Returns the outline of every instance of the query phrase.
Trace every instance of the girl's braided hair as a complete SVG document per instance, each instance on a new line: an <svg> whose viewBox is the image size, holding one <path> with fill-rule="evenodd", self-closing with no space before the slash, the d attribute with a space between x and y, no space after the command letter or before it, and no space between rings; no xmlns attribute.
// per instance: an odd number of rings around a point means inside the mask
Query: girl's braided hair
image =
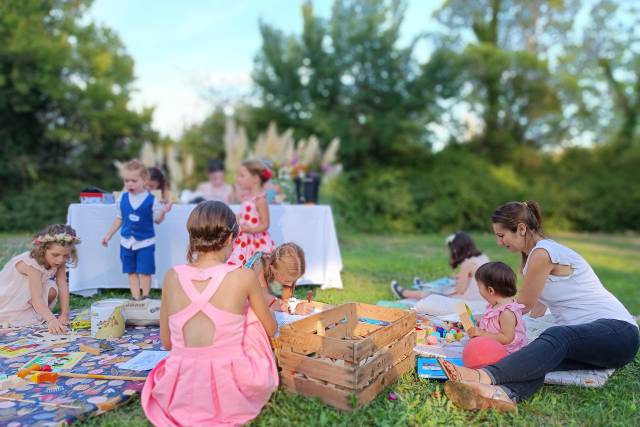
<svg viewBox="0 0 640 427"><path fill-rule="evenodd" d="M198 204L191 213L187 222L187 226L189 237L189 242L187 254L187 259L191 264L196 259L197 254L218 251L224 248L228 244L231 235L231 240L237 236L239 229L235 215L229 207L225 203L218 201L206 201Z"/></svg>

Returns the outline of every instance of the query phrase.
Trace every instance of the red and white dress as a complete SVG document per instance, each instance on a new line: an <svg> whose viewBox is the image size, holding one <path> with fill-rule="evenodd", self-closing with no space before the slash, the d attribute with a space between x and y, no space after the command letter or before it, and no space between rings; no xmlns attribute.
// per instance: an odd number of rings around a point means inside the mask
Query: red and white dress
<svg viewBox="0 0 640 427"><path fill-rule="evenodd" d="M275 247L275 244L267 230L257 233L246 233L241 231L235 240L232 252L228 260L228 264L235 265L244 265L247 261L255 252L260 251L264 253L271 253ZM266 194L262 193L258 195L242 202L239 217L239 226L246 225L250 227L255 227L259 225L261 220L256 207L256 200L260 198L264 198Z"/></svg>

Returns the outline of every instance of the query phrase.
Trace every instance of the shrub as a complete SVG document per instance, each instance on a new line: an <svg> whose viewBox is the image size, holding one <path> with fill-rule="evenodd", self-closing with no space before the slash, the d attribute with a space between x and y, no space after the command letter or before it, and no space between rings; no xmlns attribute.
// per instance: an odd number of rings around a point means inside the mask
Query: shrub
<svg viewBox="0 0 640 427"><path fill-rule="evenodd" d="M69 203L78 202L79 192L84 186L80 181L60 180L54 183L47 181L42 181L23 192L4 195L0 203L0 231L8 231L12 232L21 231L33 232L51 223L66 223L67 210Z"/></svg>
<svg viewBox="0 0 640 427"><path fill-rule="evenodd" d="M324 185L321 190L325 198L333 205L338 222L343 222L359 231L390 232L406 232L414 230L416 210L415 204L407 176L403 171L378 168L374 168L362 173L342 173L328 184Z"/></svg>
<svg viewBox="0 0 640 427"><path fill-rule="evenodd" d="M433 156L427 168L423 171L415 171L418 175L413 180L419 212L416 216L416 226L423 231L451 231L460 229L477 230L490 230L490 216L497 206L507 201L522 199L524 190L521 180L509 166L495 166L478 156L472 154L462 146L450 145Z"/></svg>

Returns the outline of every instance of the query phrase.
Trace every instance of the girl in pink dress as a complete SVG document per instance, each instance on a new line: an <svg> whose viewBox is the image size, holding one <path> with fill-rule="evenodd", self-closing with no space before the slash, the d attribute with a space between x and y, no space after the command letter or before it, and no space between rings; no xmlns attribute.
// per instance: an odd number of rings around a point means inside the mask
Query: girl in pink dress
<svg viewBox="0 0 640 427"><path fill-rule="evenodd" d="M516 275L509 266L501 262L489 262L479 267L476 271L475 276L481 296L489 303L478 327L473 327L467 332L470 337L485 336L495 339L503 346L508 354L515 352L526 345L526 330L522 315L523 305L516 302L514 298L516 294Z"/></svg>
<svg viewBox="0 0 640 427"><path fill-rule="evenodd" d="M163 346L172 352L152 370L143 388L141 402L147 418L156 426L232 426L245 424L257 416L278 385L278 372L268 338L276 332L276 322L266 303L255 272L226 263L238 230L236 219L229 207L221 201L201 202L190 214L187 224L189 235L188 264L177 266L167 272L163 285L160 318L160 335Z"/></svg>
<svg viewBox="0 0 640 427"><path fill-rule="evenodd" d="M49 332L58 334L65 332L69 319L69 293L66 274L67 263L75 264L77 260L75 245L80 242L74 229L67 225L57 224L46 227L35 235L32 243L33 247L31 251L22 253L11 259L0 272L0 325L14 327L35 325L46 321ZM59 298L61 313L57 318L51 311Z"/></svg>
<svg viewBox="0 0 640 427"><path fill-rule="evenodd" d="M270 169L262 162L257 160L249 160L242 163L237 172L236 183L243 198L240 211L237 217L240 228L240 233L234 241L233 250L228 263L234 265L243 265L257 252L269 253L273 251L275 244L268 232L269 224L269 213L268 204L263 186L272 176Z"/></svg>

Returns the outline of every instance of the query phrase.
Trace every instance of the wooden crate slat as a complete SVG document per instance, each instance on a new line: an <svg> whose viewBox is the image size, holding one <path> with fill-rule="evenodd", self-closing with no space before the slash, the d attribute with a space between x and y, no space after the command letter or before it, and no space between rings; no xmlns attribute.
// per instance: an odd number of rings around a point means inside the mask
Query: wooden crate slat
<svg viewBox="0 0 640 427"><path fill-rule="evenodd" d="M416 319L415 312L405 312L405 315L388 326L380 328L373 332L361 341L355 344L355 354L354 359L357 363L372 355L380 349L386 346L390 343L402 337L415 328Z"/></svg>
<svg viewBox="0 0 640 427"><path fill-rule="evenodd" d="M354 365L345 362L342 367L336 363L328 362L320 359L308 357L284 350L279 353L279 362L282 369L302 373L310 377L353 389L357 386L355 385L356 378Z"/></svg>
<svg viewBox="0 0 640 427"><path fill-rule="evenodd" d="M370 385L357 394L358 401L358 405L362 406L375 399L382 390L388 386L396 382L398 378L407 372L415 368L416 363L415 359L415 355L413 352L390 369L384 374L380 376Z"/></svg>
<svg viewBox="0 0 640 427"><path fill-rule="evenodd" d="M400 340L389 345L388 348L378 354L371 360L366 362L364 366L359 366L355 373L356 377L355 384L355 388L359 390L362 389L375 378L398 363L412 353L416 343L416 335L415 331L411 331Z"/></svg>
<svg viewBox="0 0 640 427"><path fill-rule="evenodd" d="M325 327L330 325L335 324L347 319L349 308L350 304L346 304L324 311L315 314L287 325L281 328L280 333L285 334L288 330L292 330L298 332L312 333L316 331L316 324L319 319Z"/></svg>
<svg viewBox="0 0 640 427"><path fill-rule="evenodd" d="M281 375L282 384L290 391L301 394L308 397L318 397L324 402L336 408L348 411L352 410L350 399L351 392L338 389L330 385L325 385L309 379L294 376L289 373L282 372Z"/></svg>
<svg viewBox="0 0 640 427"><path fill-rule="evenodd" d="M356 327L354 331L355 336L364 338L373 332L383 327L384 326L378 325L374 325L361 322L359 322Z"/></svg>
<svg viewBox="0 0 640 427"><path fill-rule="evenodd" d="M374 400L381 391L388 386L394 383L401 375L415 367L415 355L412 353L386 372L370 385L358 393L351 392L347 390L340 389L313 379L293 375L290 371L283 371L281 374L282 384L291 391L310 397L317 397L326 403L334 407L347 411L351 411L354 409L351 405L351 395L355 393L357 406L362 406Z"/></svg>
<svg viewBox="0 0 640 427"><path fill-rule="evenodd" d="M360 317L365 317L377 319L382 320L389 322L393 322L405 316L409 312L401 309L384 307L361 303L357 303L357 315Z"/></svg>
<svg viewBox="0 0 640 427"><path fill-rule="evenodd" d="M338 325L333 328L329 329L325 329L324 332L325 336L338 339L342 339L344 337L348 335L348 330L349 326L347 323L343 323Z"/></svg>
<svg viewBox="0 0 640 427"><path fill-rule="evenodd" d="M315 353L321 356L341 359L354 362L354 342L340 340L336 338L324 337L313 334L307 334L290 331L286 334L279 335L279 344L284 349L289 349L294 352L301 354L306 354Z"/></svg>

